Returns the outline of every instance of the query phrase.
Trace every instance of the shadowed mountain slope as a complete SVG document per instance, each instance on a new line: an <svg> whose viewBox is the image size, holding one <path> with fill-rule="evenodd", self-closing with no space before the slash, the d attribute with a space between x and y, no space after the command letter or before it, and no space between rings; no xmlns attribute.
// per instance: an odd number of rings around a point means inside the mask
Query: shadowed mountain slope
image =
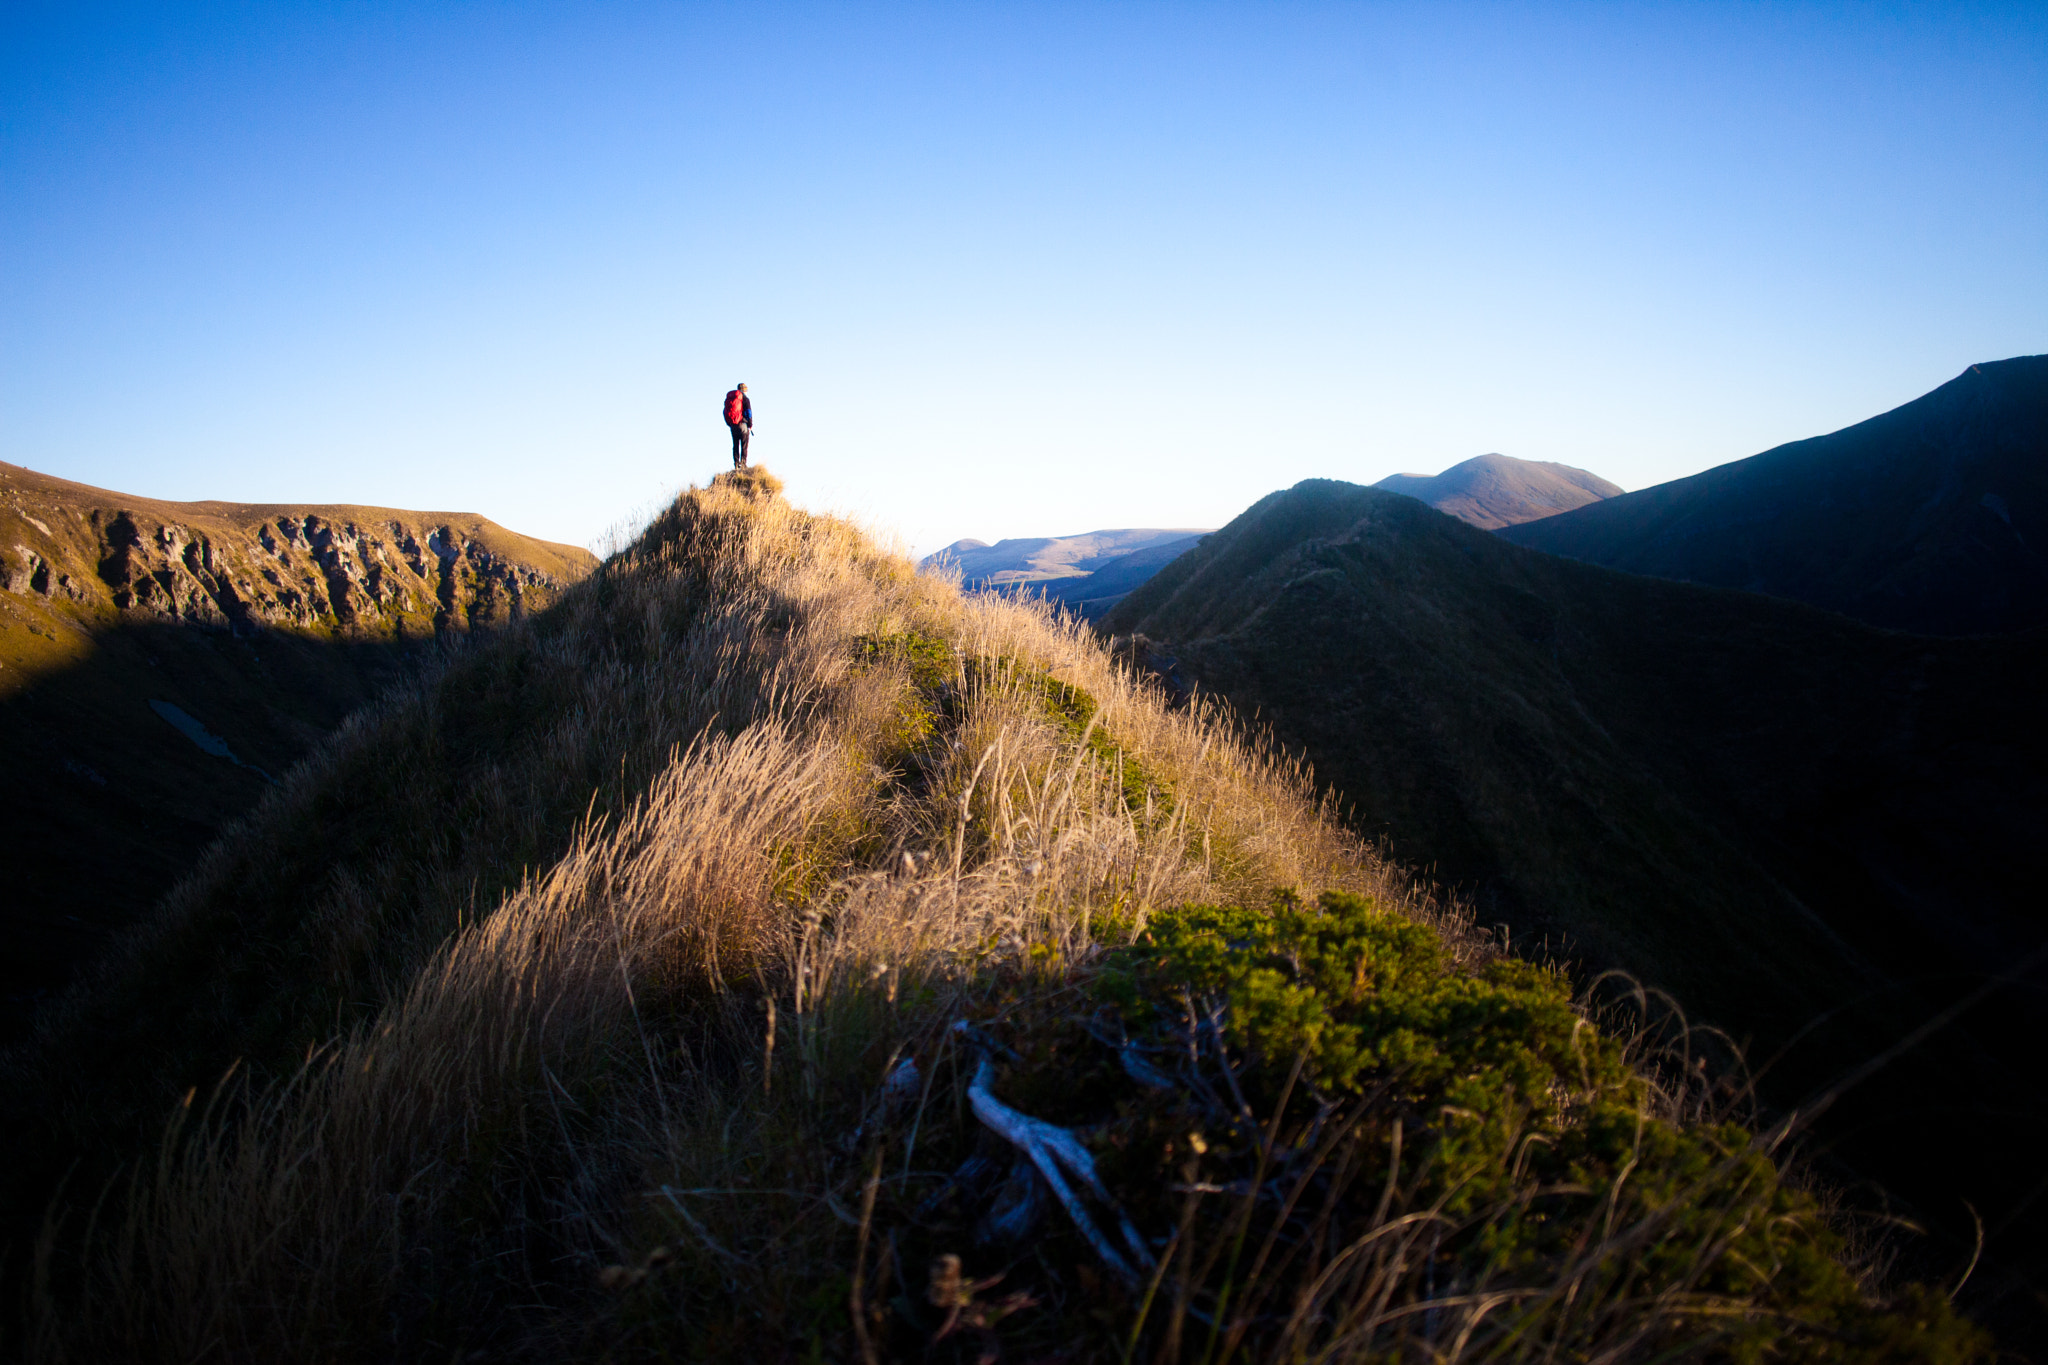
<svg viewBox="0 0 2048 1365"><path fill-rule="evenodd" d="M1488 453L1462 462L1434 476L1395 474L1379 481L1372 486L1412 497L1482 529L1495 529L1548 517L1621 494L1621 487L1584 470L1554 462L1529 461Z"/></svg>
<svg viewBox="0 0 2048 1365"><path fill-rule="evenodd" d="M1352 803L1357 824L1401 856L1473 891L1482 915L1599 967L1624 967L1744 1038L1759 1063L1798 1040L1767 1080L1768 1093L1787 1104L1887 1047L1952 1001L2039 950L2048 931L2038 892L2048 872L2048 730L2036 699L2048 638L1933 639L1883 632L1791 602L1625 574L1519 549L1402 496L1315 479L1263 500L1124 600L1102 625L1139 636L1168 675L1254 710ZM1996 1224L2022 1208L2039 1175L2030 1154L2048 1147L2048 1071L2032 1042L2045 1018L2038 990L2006 990L1841 1104L1826 1132L1855 1170L1877 1175L1954 1232L1963 1197L1988 1212L2001 1265L2042 1267L2027 1223Z"/></svg>
<svg viewBox="0 0 2048 1365"><path fill-rule="evenodd" d="M1628 571L1789 597L1885 627L1949 635L2018 630L2048 625L2048 355L1979 364L1923 397L1851 427L1500 533L1514 543Z"/></svg>
<svg viewBox="0 0 2048 1365"><path fill-rule="evenodd" d="M443 642L513 622L548 605L596 563L586 551L522 537L475 515L354 507L171 503L137 498L0 464L0 855L9 867L0 1040L20 1032L38 1000L160 895L219 831L346 715Z"/></svg>

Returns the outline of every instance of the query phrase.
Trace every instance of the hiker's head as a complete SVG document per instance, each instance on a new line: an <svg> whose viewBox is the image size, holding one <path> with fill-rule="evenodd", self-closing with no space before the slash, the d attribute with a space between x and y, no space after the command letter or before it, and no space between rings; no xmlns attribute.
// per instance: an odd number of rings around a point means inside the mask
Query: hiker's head
<svg viewBox="0 0 2048 1365"><path fill-rule="evenodd" d="M741 393L745 393L747 389L747 385L744 383L738 383L735 390Z"/></svg>

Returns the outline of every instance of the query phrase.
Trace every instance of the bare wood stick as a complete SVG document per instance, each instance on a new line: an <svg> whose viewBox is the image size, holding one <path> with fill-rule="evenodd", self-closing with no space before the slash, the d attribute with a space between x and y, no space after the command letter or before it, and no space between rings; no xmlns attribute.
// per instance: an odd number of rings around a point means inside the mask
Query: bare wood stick
<svg viewBox="0 0 2048 1365"><path fill-rule="evenodd" d="M975 1115L987 1127L1024 1152L1035 1165L1080 1232L1111 1271L1133 1291L1140 1287L1139 1275L1100 1230L1067 1181L1062 1166L1115 1215L1124 1241L1140 1267L1150 1269L1154 1260L1134 1227L1109 1195L1096 1172L1091 1153L1067 1130L1009 1108L992 1095L993 1067L983 1057L967 1093Z"/></svg>

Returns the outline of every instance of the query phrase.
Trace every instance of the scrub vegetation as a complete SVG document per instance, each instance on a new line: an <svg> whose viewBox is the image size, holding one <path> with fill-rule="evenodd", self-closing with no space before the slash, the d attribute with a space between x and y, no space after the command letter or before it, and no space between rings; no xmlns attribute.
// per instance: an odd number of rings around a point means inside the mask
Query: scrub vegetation
<svg viewBox="0 0 2048 1365"><path fill-rule="evenodd" d="M1738 1122L1732 1084L1695 1066L1683 1037L1584 1012L1559 974L1510 956L1447 903L1347 834L1304 770L1213 704L1176 702L1042 606L960 591L840 521L794 509L758 477L689 491L555 608L476 646L356 719L215 849L142 935L48 1020L11 1079L39 1127L15 1203L42 1208L65 1161L79 1164L13 1269L27 1311L19 1343L33 1360L1162 1360L1977 1360L1987 1345L1935 1289L1884 1284L1879 1265L1775 1161L1785 1134Z"/></svg>

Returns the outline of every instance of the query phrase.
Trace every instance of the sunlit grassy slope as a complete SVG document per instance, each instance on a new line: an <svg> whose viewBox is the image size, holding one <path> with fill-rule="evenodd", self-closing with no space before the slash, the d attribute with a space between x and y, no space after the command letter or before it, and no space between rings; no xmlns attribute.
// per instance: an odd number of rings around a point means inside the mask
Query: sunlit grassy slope
<svg viewBox="0 0 2048 1365"><path fill-rule="evenodd" d="M1773 1165L1777 1137L1740 1126L1674 1037L1620 1036L1575 1010L1560 977L1509 957L1331 822L1308 777L1217 712L1171 706L1083 635L1025 604L961 593L843 523L792 508L761 477L689 492L567 599L360 717L228 838L15 1065L16 1213L41 1208L66 1163L80 1162L40 1240L10 1258L29 1310L20 1342L36 1360L748 1359L771 1360L1974 1359L1982 1344L1935 1290L1878 1284L1845 1235Z"/></svg>

